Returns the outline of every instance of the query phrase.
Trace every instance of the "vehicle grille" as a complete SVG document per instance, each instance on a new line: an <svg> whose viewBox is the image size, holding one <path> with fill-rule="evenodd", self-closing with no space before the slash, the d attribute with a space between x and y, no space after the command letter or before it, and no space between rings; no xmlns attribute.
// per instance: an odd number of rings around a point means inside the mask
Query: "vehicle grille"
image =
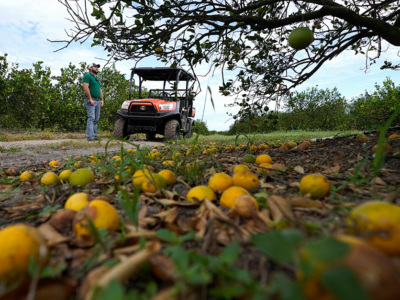
<svg viewBox="0 0 400 300"><path fill-rule="evenodd" d="M130 106L129 113L144 115L153 115L157 113L157 112L154 105L138 104L133 104Z"/></svg>

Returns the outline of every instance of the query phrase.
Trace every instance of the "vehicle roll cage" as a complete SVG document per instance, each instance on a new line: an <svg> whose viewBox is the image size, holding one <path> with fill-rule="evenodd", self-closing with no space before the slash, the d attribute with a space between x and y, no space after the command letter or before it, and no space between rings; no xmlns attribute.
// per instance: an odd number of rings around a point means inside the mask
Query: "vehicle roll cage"
<svg viewBox="0 0 400 300"><path fill-rule="evenodd" d="M129 99L132 99L132 91L135 84L134 74L138 75L139 79L139 99L143 99L142 92L142 86L144 81L163 81L163 89L153 89L149 90L149 96L154 97L161 97L171 101L195 99L196 93L194 91L194 86L197 78L185 70L180 68L160 67L143 67L141 68L132 68L131 70L129 94ZM178 85L180 81L186 81L186 85L185 89L178 89ZM166 89L167 82L172 82L173 88ZM191 85L188 84L193 81Z"/></svg>

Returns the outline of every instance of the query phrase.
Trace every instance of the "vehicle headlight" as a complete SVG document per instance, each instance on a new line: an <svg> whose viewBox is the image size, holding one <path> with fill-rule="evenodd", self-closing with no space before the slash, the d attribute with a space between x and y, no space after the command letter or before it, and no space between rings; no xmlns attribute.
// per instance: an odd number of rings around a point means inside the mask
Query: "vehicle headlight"
<svg viewBox="0 0 400 300"><path fill-rule="evenodd" d="M128 109L130 104L130 102L128 101L124 101L121 107L121 109Z"/></svg>
<svg viewBox="0 0 400 300"><path fill-rule="evenodd" d="M164 104L159 104L159 109L162 110L169 110L173 109L173 103L166 103Z"/></svg>

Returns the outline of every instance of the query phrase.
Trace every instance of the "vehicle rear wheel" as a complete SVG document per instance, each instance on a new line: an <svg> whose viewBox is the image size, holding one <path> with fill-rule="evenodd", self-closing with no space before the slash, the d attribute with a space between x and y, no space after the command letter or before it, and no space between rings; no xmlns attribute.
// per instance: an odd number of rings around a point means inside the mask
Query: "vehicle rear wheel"
<svg viewBox="0 0 400 300"><path fill-rule="evenodd" d="M157 134L153 133L146 133L146 140L149 141L155 140L155 135Z"/></svg>
<svg viewBox="0 0 400 300"><path fill-rule="evenodd" d="M127 123L125 119L120 118L120 119L117 120L114 126L114 137L118 138L122 138L120 139L127 137L129 138L129 136L127 133Z"/></svg>
<svg viewBox="0 0 400 300"><path fill-rule="evenodd" d="M176 120L171 120L167 122L165 126L164 136L165 140L179 140L180 138L180 125L178 121Z"/></svg>

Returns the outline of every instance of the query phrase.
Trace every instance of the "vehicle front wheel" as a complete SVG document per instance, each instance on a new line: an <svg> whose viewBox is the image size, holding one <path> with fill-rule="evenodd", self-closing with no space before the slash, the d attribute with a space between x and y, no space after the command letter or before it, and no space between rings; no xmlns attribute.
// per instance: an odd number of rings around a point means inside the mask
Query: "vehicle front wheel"
<svg viewBox="0 0 400 300"><path fill-rule="evenodd" d="M180 138L180 125L178 121L176 120L171 120L167 122L165 126L164 136L165 140L179 140Z"/></svg>
<svg viewBox="0 0 400 300"><path fill-rule="evenodd" d="M120 119L117 120L114 126L114 137L124 139L122 138L129 137L129 136L127 133L127 123L125 119L120 118Z"/></svg>

